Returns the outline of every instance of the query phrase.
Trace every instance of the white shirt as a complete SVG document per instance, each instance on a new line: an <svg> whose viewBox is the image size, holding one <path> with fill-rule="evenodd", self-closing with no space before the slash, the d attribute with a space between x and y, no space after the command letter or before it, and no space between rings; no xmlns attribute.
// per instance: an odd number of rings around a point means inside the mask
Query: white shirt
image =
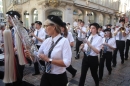
<svg viewBox="0 0 130 86"><path fill-rule="evenodd" d="M44 28L40 28L38 31L37 28L34 32L35 35L37 35L37 30L38 32L38 38L42 39L44 42L46 35L46 33ZM43 43L39 41L37 42L39 43L35 45L41 45ZM34 42L37 40L35 39L37 38L33 37Z"/></svg>
<svg viewBox="0 0 130 86"><path fill-rule="evenodd" d="M68 34L67 38L69 42L69 43L74 42L74 39L71 32L68 32Z"/></svg>
<svg viewBox="0 0 130 86"><path fill-rule="evenodd" d="M58 60L63 60L64 64L67 66L65 67L61 67L53 64L51 64L51 74L61 74L65 72L66 70L66 67L67 67L70 65L71 61L72 53L71 48L69 42L66 38L63 37L57 44L54 48L52 52L50 57L51 57L53 61L53 59ZM52 37L46 39L42 44L38 52L39 54L44 53L47 57L48 55L48 53L52 43L53 40L54 42L54 43L62 36L60 34L58 35L52 39Z"/></svg>
<svg viewBox="0 0 130 86"><path fill-rule="evenodd" d="M128 32L127 39L130 40L130 34L129 31L130 33L130 28L127 28Z"/></svg>
<svg viewBox="0 0 130 86"><path fill-rule="evenodd" d="M2 30L0 30L0 43L3 41Z"/></svg>
<svg viewBox="0 0 130 86"><path fill-rule="evenodd" d="M85 38L86 36L86 34L81 33L81 32L78 28L77 33L78 31L78 38ZM85 27L81 27L81 30L85 32L87 32L87 28Z"/></svg>
<svg viewBox="0 0 130 86"><path fill-rule="evenodd" d="M73 24L74 27L78 26L78 24L75 20Z"/></svg>
<svg viewBox="0 0 130 86"><path fill-rule="evenodd" d="M117 41L118 39L119 41L119 38L120 30L115 37ZM124 38L123 34L122 37L121 41L125 41L126 39L126 35ZM120 29L118 28L114 31L116 32ZM125 32L127 35L128 31L126 29Z"/></svg>
<svg viewBox="0 0 130 86"><path fill-rule="evenodd" d="M88 39L89 43L92 37L93 37L93 39L91 45L97 49L99 52L101 49L102 41L102 37L97 34L93 36L91 34L90 37ZM93 56L98 56L98 54L96 53L91 49L90 55ZM87 51L88 47L87 43L85 43L83 50L86 51ZM87 40L87 39L86 38L86 40Z"/></svg>
<svg viewBox="0 0 130 86"><path fill-rule="evenodd" d="M99 34L103 39L104 36L104 32L102 31L100 31Z"/></svg>
<svg viewBox="0 0 130 86"><path fill-rule="evenodd" d="M110 38L108 41L108 43L111 47L116 48L116 42L115 38ZM112 52L113 50L111 48L107 47L107 51L108 51ZM106 38L103 38L103 45L105 42Z"/></svg>

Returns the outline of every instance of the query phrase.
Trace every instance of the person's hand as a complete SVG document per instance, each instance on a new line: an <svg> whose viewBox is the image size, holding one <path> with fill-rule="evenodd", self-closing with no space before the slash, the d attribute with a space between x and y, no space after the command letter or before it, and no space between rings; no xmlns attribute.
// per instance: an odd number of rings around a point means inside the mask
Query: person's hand
<svg viewBox="0 0 130 86"><path fill-rule="evenodd" d="M33 32L29 34L32 36L36 36L35 35Z"/></svg>
<svg viewBox="0 0 130 86"><path fill-rule="evenodd" d="M31 55L31 54L28 50L24 50L25 56L25 57L29 58Z"/></svg>
<svg viewBox="0 0 130 86"><path fill-rule="evenodd" d="M39 57L43 60L47 62L49 62L49 58L47 56L43 54L39 54Z"/></svg>
<svg viewBox="0 0 130 86"><path fill-rule="evenodd" d="M4 47L4 43L1 43L1 47Z"/></svg>
<svg viewBox="0 0 130 86"><path fill-rule="evenodd" d="M107 43L102 44L108 46L108 43Z"/></svg>
<svg viewBox="0 0 130 86"><path fill-rule="evenodd" d="M17 48L14 48L14 52L18 51L17 50Z"/></svg>

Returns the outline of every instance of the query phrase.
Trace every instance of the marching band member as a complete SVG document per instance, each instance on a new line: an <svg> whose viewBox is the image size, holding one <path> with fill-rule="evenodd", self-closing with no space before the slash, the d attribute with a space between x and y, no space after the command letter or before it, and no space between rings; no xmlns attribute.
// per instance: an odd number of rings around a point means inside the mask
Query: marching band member
<svg viewBox="0 0 130 86"><path fill-rule="evenodd" d="M113 59L113 67L115 67L117 63L116 59L117 57L117 51L119 50L120 55L121 59L121 64L125 63L124 62L124 54L125 44L126 36L127 32L128 32L124 26L125 22L125 20L120 20L120 24L121 23L123 27L121 27L117 28L114 34L116 39L116 44L117 48L114 50Z"/></svg>
<svg viewBox="0 0 130 86"><path fill-rule="evenodd" d="M102 54L100 58L99 71L99 80L102 80L104 68L104 63L106 59L106 66L110 76L112 70L111 66L112 56L112 52L116 47L116 45L115 38L112 38L112 34L110 30L107 29L103 32L105 32L105 38L103 38L102 52Z"/></svg>
<svg viewBox="0 0 130 86"><path fill-rule="evenodd" d="M35 23L36 31L35 29L34 34L32 31L31 36L33 36L33 39L38 49L39 49L41 45L45 39L46 35L44 28L42 28L42 23L40 21L36 21ZM34 65L35 73L31 75L36 75L40 74L38 62L35 62ZM44 65L44 62L43 63Z"/></svg>
<svg viewBox="0 0 130 86"><path fill-rule="evenodd" d="M17 76L17 81L12 83L7 83L6 86L10 86L11 85L16 86L20 86L22 84L23 72L25 65L20 65L19 62L18 56L19 55L15 54L16 60L16 64L17 74L16 72ZM11 26L12 26L11 30L14 44L15 47L15 38L14 34L15 36L14 28L13 24L10 18L9 17L8 21L10 25ZM9 11L5 14L11 15L9 16L14 17L15 14L19 19L21 17L19 13L16 11ZM14 47L14 51L17 51L16 47L15 49Z"/></svg>
<svg viewBox="0 0 130 86"><path fill-rule="evenodd" d="M75 46L74 45L74 39L71 32L68 32L68 31L66 27L66 23L63 22L63 27L62 25L61 30L62 36L68 39L71 47ZM69 71L72 75L73 78L76 74L77 70L72 67L72 65L70 65L70 66L66 68L68 72Z"/></svg>
<svg viewBox="0 0 130 86"><path fill-rule="evenodd" d="M103 38L104 38L104 32L102 30L102 26L100 26L98 30L99 35Z"/></svg>
<svg viewBox="0 0 130 86"><path fill-rule="evenodd" d="M84 27L84 21L83 21L79 24L81 25L77 28L78 38L77 36L76 47L76 56L78 54L80 45L83 43L84 42L82 42L85 37L86 37L86 33L87 29L88 28ZM80 56L79 55L74 59L79 59Z"/></svg>
<svg viewBox="0 0 130 86"><path fill-rule="evenodd" d="M99 86L99 81L97 72L98 70L98 55L101 49L102 41L102 37L99 36L98 33L99 24L95 23L94 23L90 24L90 26L91 34L87 40L86 38L86 43L81 45L80 48L84 47L82 48L84 49L82 49L85 53L84 57L82 61L81 74L81 75L80 79L79 84L78 86L84 86L85 81L87 72L88 70L88 68L90 68L92 76L95 82L96 86Z"/></svg>
<svg viewBox="0 0 130 86"><path fill-rule="evenodd" d="M125 60L128 60L128 55L130 44L130 24L128 24L128 28L126 29L128 29L127 38L126 44L125 55Z"/></svg>
<svg viewBox="0 0 130 86"><path fill-rule="evenodd" d="M46 20L44 24L48 35L52 37L46 39L42 44L40 48L38 54L39 52L39 57L46 62L46 70L41 79L41 81L40 86L66 86L68 82L68 81L66 73L66 67L69 67L71 62L72 53L70 45L68 39L65 38L61 36L61 32L60 28L63 24L62 20L57 16L51 15L49 15L47 20ZM28 51L26 51L26 56L29 56L30 55Z"/></svg>

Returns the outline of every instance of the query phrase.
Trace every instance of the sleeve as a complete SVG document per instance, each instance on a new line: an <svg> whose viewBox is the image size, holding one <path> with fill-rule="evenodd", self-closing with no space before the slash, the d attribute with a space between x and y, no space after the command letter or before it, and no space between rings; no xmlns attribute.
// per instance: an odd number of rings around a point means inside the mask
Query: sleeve
<svg viewBox="0 0 130 86"><path fill-rule="evenodd" d="M75 41L74 40L74 39L71 32L68 33L68 38L70 43Z"/></svg>
<svg viewBox="0 0 130 86"><path fill-rule="evenodd" d="M102 46L103 39L100 37L98 40L96 47L96 49L100 51Z"/></svg>
<svg viewBox="0 0 130 86"><path fill-rule="evenodd" d="M63 58L63 61L67 68L68 67L69 67L71 63L72 52L71 49L70 45L68 40L66 39L63 45L62 53L63 55L62 54Z"/></svg>
<svg viewBox="0 0 130 86"><path fill-rule="evenodd" d="M40 38L41 39L44 41L46 36L46 34L44 30L43 30L41 35Z"/></svg>
<svg viewBox="0 0 130 86"><path fill-rule="evenodd" d="M128 34L129 32L129 28L126 28L125 33Z"/></svg>
<svg viewBox="0 0 130 86"><path fill-rule="evenodd" d="M87 31L87 28L85 27L84 26L83 30L86 34Z"/></svg>
<svg viewBox="0 0 130 86"><path fill-rule="evenodd" d="M113 48L116 48L116 41L113 37L111 45Z"/></svg>

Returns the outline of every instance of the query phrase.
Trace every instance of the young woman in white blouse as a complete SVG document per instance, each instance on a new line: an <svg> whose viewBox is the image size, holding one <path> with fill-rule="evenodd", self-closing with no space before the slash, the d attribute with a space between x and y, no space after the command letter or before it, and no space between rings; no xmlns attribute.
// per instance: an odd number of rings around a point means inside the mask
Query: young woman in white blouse
<svg viewBox="0 0 130 86"><path fill-rule="evenodd" d="M66 29L66 24L67 23L63 22L63 26L61 28L61 35L66 38L67 38L69 42L71 47L75 46L74 45L74 39L71 32L68 32L67 27ZM76 74L77 70L72 67L72 65L71 65L65 69L67 69L67 71L69 71L72 75L72 79Z"/></svg>
<svg viewBox="0 0 130 86"><path fill-rule="evenodd" d="M65 38L61 36L61 32L60 28L63 24L62 20L57 16L52 15L51 14L45 22L44 25L46 29L48 35L52 37L46 39L42 44L38 52L39 55L38 56L43 60L46 62L46 70L41 79L41 81L40 86L66 86L68 82L67 76L66 73L66 67L69 67L71 63L71 59L72 55L71 49L68 39ZM28 51L24 53L26 53L26 56L29 56L30 55Z"/></svg>
<svg viewBox="0 0 130 86"><path fill-rule="evenodd" d="M116 42L115 38L112 38L112 34L110 30L106 29L105 31L104 29L105 37L106 38L103 38L102 52L101 54L99 68L99 80L102 80L104 68L104 63L106 59L106 65L108 72L109 76L110 75L112 70L111 66L112 56L112 51L115 50L116 46Z"/></svg>
<svg viewBox="0 0 130 86"><path fill-rule="evenodd" d="M83 48L83 50L85 53L84 57L82 61L81 74L81 75L80 79L79 84L78 86L84 86L85 81L87 72L88 70L88 68L90 68L92 76L95 82L95 85L98 86L99 86L99 81L97 72L98 70L98 55L100 51L102 43L102 37L99 36L98 33L99 24L95 23L94 23L90 24L90 26L91 34L87 40L86 38L86 43L81 45L80 48Z"/></svg>

